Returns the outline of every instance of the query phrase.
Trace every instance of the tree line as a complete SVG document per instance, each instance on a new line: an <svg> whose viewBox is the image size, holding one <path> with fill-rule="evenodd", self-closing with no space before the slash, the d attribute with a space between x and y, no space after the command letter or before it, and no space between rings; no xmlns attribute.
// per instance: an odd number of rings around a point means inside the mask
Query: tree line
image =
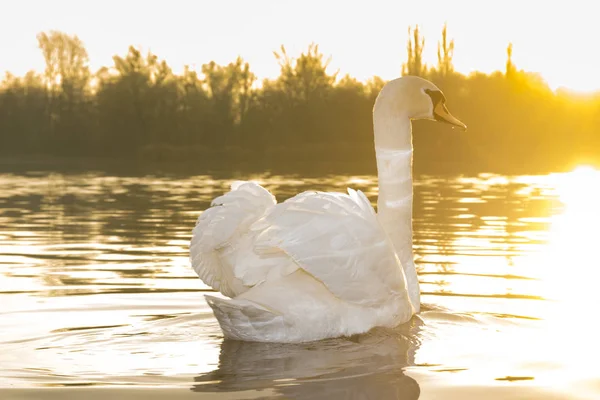
<svg viewBox="0 0 600 400"><path fill-rule="evenodd" d="M7 73L0 85L0 156L90 156L114 159L134 159L140 162L253 164L273 167L293 162L326 164L340 161L368 165L373 167L372 105L385 81L377 76L365 82L328 71L328 60L314 43L296 57L291 57L283 46L273 54L280 67L280 76L259 83L249 64L239 57L227 65L203 64L199 72L186 66L181 74L174 73L166 61L151 53L144 54L132 46L125 55L113 57L113 65L94 72L90 71L87 51L77 36L53 31L38 34L37 40L45 61L45 70L41 73L31 71L20 77ZM514 172L563 169L579 162L600 162L600 96L580 97L562 92L554 93L538 75L519 70L512 61L512 45L508 44L505 71L464 75L455 71L452 62L455 46L444 26L437 44L438 63L432 67L423 63L422 52L426 43L417 26L409 29L406 61L398 73L427 77L444 91L451 111L470 127L464 134L428 121L418 121L414 126L415 168L421 171L465 171Z"/></svg>

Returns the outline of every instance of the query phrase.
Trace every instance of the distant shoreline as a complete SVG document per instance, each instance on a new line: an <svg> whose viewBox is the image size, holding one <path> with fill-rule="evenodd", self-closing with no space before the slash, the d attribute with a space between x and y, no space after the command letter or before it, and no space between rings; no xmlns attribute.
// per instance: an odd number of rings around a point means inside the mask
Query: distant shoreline
<svg viewBox="0 0 600 400"><path fill-rule="evenodd" d="M289 152L276 156L249 155L239 151L240 157L225 157L219 152L202 151L190 156L189 151L184 155L178 155L176 151L161 155L154 154L147 156L138 155L133 157L77 156L29 155L0 156L0 173L26 173L35 171L44 172L72 173L95 172L122 175L137 175L160 174L189 175L213 174L225 172L287 174L311 175L336 174L375 175L377 171L374 157L357 157L346 160L339 157L334 158L308 152ZM598 167L596 162L574 162L563 165L553 165L531 167L519 162L508 168L484 168L474 163L470 164L464 160L453 162L434 162L421 160L417 151L414 163L414 173L428 175L465 175L470 176L487 173L505 175L535 175L556 172L567 172L582 164Z"/></svg>

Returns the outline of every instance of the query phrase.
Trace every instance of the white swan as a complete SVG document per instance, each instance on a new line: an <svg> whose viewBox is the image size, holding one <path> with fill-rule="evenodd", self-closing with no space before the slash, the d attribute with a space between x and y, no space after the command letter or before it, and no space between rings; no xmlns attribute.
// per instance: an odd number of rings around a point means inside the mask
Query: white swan
<svg viewBox="0 0 600 400"><path fill-rule="evenodd" d="M232 299L206 296L226 338L249 341L276 342L300 342L363 333L376 326L393 327L409 320L420 308L419 284L413 260L412 241L412 146L411 119L436 119L467 129L465 125L448 112L442 92L432 83L419 77L407 76L388 82L378 95L373 112L375 144L379 182L378 215L363 193L348 189L348 193L305 192L278 204L272 194L255 182L235 182L228 193L213 200L211 207L201 214L194 229L190 249L192 267L204 282Z"/></svg>

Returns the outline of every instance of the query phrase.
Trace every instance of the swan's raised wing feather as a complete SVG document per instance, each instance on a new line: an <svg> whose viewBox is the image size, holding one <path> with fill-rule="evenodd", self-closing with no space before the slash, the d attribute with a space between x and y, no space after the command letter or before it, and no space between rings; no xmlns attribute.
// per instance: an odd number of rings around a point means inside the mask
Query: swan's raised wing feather
<svg viewBox="0 0 600 400"><path fill-rule="evenodd" d="M239 181L232 184L231 191L214 199L210 207L201 214L194 229L190 247L190 259L193 268L203 282L227 296L234 297L244 290L242 283L236 277L228 257L232 250L244 245L244 238L250 226L267 212L276 202L273 195L257 183Z"/></svg>
<svg viewBox="0 0 600 400"><path fill-rule="evenodd" d="M389 240L378 221L375 213L364 193L350 190L348 195L340 193L305 192L275 206L262 218L253 224L250 229L256 233L254 241L254 252L259 255L275 254L283 251L300 267L323 283L334 295L344 301L363 306L377 306L397 296L406 297L406 285L403 271Z"/></svg>

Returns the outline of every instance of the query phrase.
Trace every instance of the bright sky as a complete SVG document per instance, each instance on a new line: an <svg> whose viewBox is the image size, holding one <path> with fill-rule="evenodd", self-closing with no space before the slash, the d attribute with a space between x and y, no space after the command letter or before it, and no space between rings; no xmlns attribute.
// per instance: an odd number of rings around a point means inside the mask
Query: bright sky
<svg viewBox="0 0 600 400"><path fill-rule="evenodd" d="M388 79L398 76L406 55L407 27L418 23L426 39L424 55L428 63L436 63L437 42L444 22L448 22L449 35L456 41L454 64L460 72L503 70L506 59L506 46L510 40L514 45L513 58L518 68L541 73L553 88L564 86L577 90L600 89L600 53L597 48L600 29L595 2L586 0L493 0L485 1L451 0L397 1L267 0L105 0L97 2L77 0L14 0L3 2L0 14L0 74L9 71L21 75L30 69L43 70L43 59L37 47L36 33L54 29L78 35L87 47L93 71L104 65L112 65L112 55L125 55L129 44L152 51L178 71L186 64L198 67L211 60L224 64L241 55L260 78L277 76L279 70L272 53L283 43L293 57L314 40L325 54L332 57L331 67L363 80L375 75Z"/></svg>

